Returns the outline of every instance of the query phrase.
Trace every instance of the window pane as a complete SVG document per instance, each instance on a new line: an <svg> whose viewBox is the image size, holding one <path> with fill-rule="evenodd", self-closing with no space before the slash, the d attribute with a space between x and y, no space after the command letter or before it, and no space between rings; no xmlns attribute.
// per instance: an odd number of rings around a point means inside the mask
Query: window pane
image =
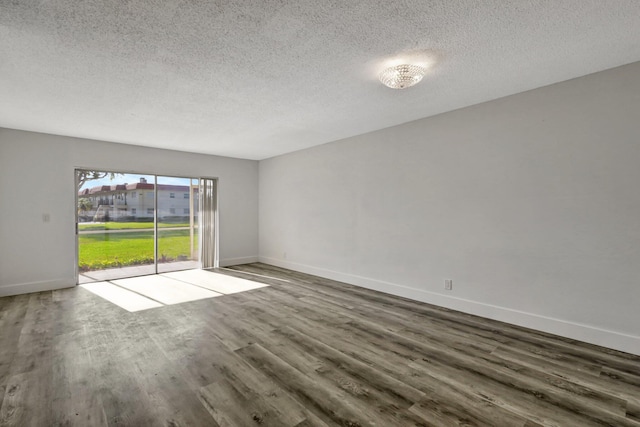
<svg viewBox="0 0 640 427"><path fill-rule="evenodd" d="M150 216L147 206L153 206L154 198L146 197L148 190L153 191L154 176L101 171L76 170L76 178L78 193L78 257L80 281L105 280L155 273L154 246L153 207Z"/></svg>
<svg viewBox="0 0 640 427"><path fill-rule="evenodd" d="M198 268L197 208L197 187L191 188L191 179L175 177L157 176L158 186L157 190L158 208L158 272L163 272L194 268ZM187 197L175 198L175 194L186 193ZM193 198L189 197L193 193Z"/></svg>

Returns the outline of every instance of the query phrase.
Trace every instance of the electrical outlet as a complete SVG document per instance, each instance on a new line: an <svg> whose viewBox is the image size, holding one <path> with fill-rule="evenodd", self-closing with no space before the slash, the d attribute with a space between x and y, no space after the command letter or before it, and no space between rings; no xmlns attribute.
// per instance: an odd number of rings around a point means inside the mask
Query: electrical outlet
<svg viewBox="0 0 640 427"><path fill-rule="evenodd" d="M445 279L445 285L444 283L445 290L452 290L453 282L453 280L451 279Z"/></svg>
<svg viewBox="0 0 640 427"><path fill-rule="evenodd" d="M50 222L50 214L46 213L43 213L42 216L42 220L45 224L46 223Z"/></svg>

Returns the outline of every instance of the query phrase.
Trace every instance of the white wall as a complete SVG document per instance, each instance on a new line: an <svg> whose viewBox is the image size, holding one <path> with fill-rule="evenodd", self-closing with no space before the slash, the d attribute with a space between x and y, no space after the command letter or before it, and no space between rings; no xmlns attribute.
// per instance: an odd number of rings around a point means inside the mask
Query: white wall
<svg viewBox="0 0 640 427"><path fill-rule="evenodd" d="M266 262L586 341L640 354L640 62L475 106L278 157L260 162L260 260ZM453 291L445 291L443 284L445 278L453 279ZM402 91L390 95L403 97Z"/></svg>
<svg viewBox="0 0 640 427"><path fill-rule="evenodd" d="M5 129L0 129L0 296L71 286L75 285L75 202L74 169L78 167L162 174L172 176L219 177L220 261L222 265L256 261L258 252L258 194L258 163L254 161L147 148ZM49 214L50 222L43 222L43 214Z"/></svg>

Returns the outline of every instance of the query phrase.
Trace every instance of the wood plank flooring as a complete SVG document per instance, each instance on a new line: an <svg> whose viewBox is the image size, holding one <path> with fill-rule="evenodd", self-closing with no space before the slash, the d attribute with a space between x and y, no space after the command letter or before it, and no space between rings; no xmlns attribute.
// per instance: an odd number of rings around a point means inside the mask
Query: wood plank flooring
<svg viewBox="0 0 640 427"><path fill-rule="evenodd" d="M81 288L0 298L0 426L384 426L640 426L640 357L627 354L262 264L248 264L218 272L264 283L271 286L237 294L130 313Z"/></svg>

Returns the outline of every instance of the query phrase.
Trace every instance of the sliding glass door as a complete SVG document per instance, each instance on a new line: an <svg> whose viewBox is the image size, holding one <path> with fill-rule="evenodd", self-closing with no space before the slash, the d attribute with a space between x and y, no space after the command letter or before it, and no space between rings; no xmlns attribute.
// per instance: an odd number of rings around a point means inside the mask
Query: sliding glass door
<svg viewBox="0 0 640 427"><path fill-rule="evenodd" d="M200 181L212 183L214 189L216 180L113 172L78 169L76 173L77 207L77 235L79 283L107 280L196 268L202 265L200 257L202 238L198 230L204 229L208 236L204 237L205 247L217 249L215 231L217 214L216 195L209 186L204 204L209 208L214 206L214 214L208 213L203 227L200 212L202 190ZM206 266L215 266L216 250L212 259L208 252Z"/></svg>

